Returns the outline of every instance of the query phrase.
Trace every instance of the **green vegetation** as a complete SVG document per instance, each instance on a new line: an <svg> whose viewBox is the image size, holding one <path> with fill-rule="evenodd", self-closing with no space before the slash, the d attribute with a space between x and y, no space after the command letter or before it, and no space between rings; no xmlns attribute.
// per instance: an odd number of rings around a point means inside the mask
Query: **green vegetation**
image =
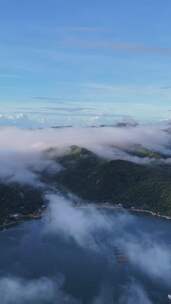
<svg viewBox="0 0 171 304"><path fill-rule="evenodd" d="M70 152L58 160L64 168L61 172L54 177L55 182L57 187L61 186L77 195L83 199L100 203L107 202L114 204L118 204L121 203L124 207L128 208L132 207L149 210L158 213L171 216L171 166L162 164L155 163L144 165L136 164L128 161L118 160L107 161L96 156L96 155L85 149L81 149L73 146Z"/></svg>
<svg viewBox="0 0 171 304"><path fill-rule="evenodd" d="M166 159L167 157L168 156L161 153L154 151L152 151L140 145L136 145L138 146L134 146L133 149L127 150L127 152L131 155L136 156L142 158L152 158L158 160L162 159Z"/></svg>
<svg viewBox="0 0 171 304"><path fill-rule="evenodd" d="M18 217L24 216L38 212L39 208L41 208L41 207L43 203L43 198L42 191L39 189L34 188L30 186L22 185L20 185L16 183L9 184L5 184L1 183L0 186L0 225L10 222L12 217L15 215L18 215Z"/></svg>
<svg viewBox="0 0 171 304"><path fill-rule="evenodd" d="M158 156L156 155L156 162L146 165L142 165L127 161L121 160L114 160L110 161L101 158L86 149L75 146L72 146L63 156L59 156L59 152L54 149L49 149L46 153L52 158L60 164L63 169L55 174L49 174L46 170L42 174L41 179L51 190L54 185L56 189L65 192L69 191L81 198L90 202L102 204L107 202L114 205L118 204L122 204L124 208L129 208L133 207L139 209L152 211L159 214L171 216L171 165L165 165L158 160ZM39 214L42 207L45 203L44 194L45 188L40 188L14 183L4 183L0 182L0 225L7 224L14 220L16 215L19 220L29 216ZM147 150L142 152L146 154Z"/></svg>

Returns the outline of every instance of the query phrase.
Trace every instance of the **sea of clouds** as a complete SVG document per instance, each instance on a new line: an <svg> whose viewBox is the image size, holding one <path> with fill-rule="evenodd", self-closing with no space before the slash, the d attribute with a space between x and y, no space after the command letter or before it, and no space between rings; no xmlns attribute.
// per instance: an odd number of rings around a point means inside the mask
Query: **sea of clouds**
<svg viewBox="0 0 171 304"><path fill-rule="evenodd" d="M137 230L138 234L132 233L126 229L134 224L136 225L137 218L131 214L125 211L119 212L115 214L115 217L109 216L115 211L107 211L104 209L89 205L76 207L73 201L58 194L50 194L46 196L49 201L49 205L45 219L45 229L47 233L60 235L67 240L72 239L80 246L84 248L88 248L102 252L107 248L103 247L103 243L97 241L95 236L97 231L108 233L112 232L113 239L109 239L109 246L117 246L127 255L131 263L143 271L149 276L164 280L169 283L171 279L171 257L170 246L167 246L161 239L159 244L157 235L149 235L149 231L147 232L142 229Z"/></svg>
<svg viewBox="0 0 171 304"><path fill-rule="evenodd" d="M139 125L135 127L121 127L87 128L60 128L38 129L20 129L13 127L8 127L0 128L0 177L2 181L9 182L17 181L17 182L35 184L35 180L39 181L39 173L45 170L54 171L58 171L60 169L58 165L45 151L51 148L56 148L55 152L58 156L64 154L70 146L75 145L86 148L95 153L101 157L109 159L122 159L142 164L150 162L154 160L147 157L143 158L134 155L130 155L127 150L132 149L137 146L142 146L148 149L162 153L167 154L167 159L163 160L163 161L170 164L171 146L171 134L159 125L147 125L141 126Z"/></svg>

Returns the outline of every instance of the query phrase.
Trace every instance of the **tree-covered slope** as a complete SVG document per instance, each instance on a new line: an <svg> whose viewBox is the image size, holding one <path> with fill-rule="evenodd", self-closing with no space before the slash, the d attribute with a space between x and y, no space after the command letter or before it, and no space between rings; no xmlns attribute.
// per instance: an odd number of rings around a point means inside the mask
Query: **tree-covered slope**
<svg viewBox="0 0 171 304"><path fill-rule="evenodd" d="M113 160L109 161L100 158L91 152L85 149L81 149L77 147L72 147L70 153L58 159L64 169L54 177L55 182L57 187L61 186L84 199L100 203L105 202L109 202L113 204L117 204L121 203L125 207L135 207L137 208L146 209L163 214L171 215L171 166L166 165L159 163L155 163L144 165L122 160Z"/></svg>
<svg viewBox="0 0 171 304"><path fill-rule="evenodd" d="M158 160L158 154L155 161L147 165L137 164L129 161L121 160L107 160L99 157L95 154L86 149L73 146L69 151L62 156L59 156L59 153L55 154L55 150L51 149L46 152L49 157L61 165L62 169L58 172L49 174L48 170L43 172L40 177L41 181L45 184L43 188L35 187L24 184L12 183L6 183L0 182L0 225L10 222L14 215L19 214L22 218L39 213L39 211L46 202L44 194L47 189L55 189L59 191L68 191L83 199L100 204L107 202L113 204L121 204L127 208L133 207L171 216L171 165L165 165Z"/></svg>
<svg viewBox="0 0 171 304"><path fill-rule="evenodd" d="M0 185L0 225L10 222L12 218L15 219L14 215L18 215L18 217L24 216L38 212L39 208L41 208L42 205L44 200L43 199L42 190L38 188L33 187L26 185L22 185L15 183L5 184L1 182Z"/></svg>

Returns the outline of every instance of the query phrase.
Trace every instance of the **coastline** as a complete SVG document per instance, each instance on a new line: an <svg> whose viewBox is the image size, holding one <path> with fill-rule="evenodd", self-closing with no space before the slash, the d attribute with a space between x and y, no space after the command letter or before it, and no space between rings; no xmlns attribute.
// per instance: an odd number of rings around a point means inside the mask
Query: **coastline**
<svg viewBox="0 0 171 304"><path fill-rule="evenodd" d="M28 214L30 215L24 215L20 218L17 220L10 221L7 223L3 223L5 224L0 225L0 231L2 231L8 229L12 227L20 224L26 221L31 220L37 220L42 218L42 215L44 210L43 209L41 213L40 211L36 214L32 215Z"/></svg>
<svg viewBox="0 0 171 304"><path fill-rule="evenodd" d="M127 211L131 213L140 215L142 214L146 216L150 216L165 220L171 220L171 217L166 215L162 215L149 210L145 210L132 207L130 208L124 208L123 206L117 205L113 205L108 203L104 204L94 204L88 203L86 204L76 204L75 207L81 209L89 207L94 207L97 209L110 209L114 211ZM20 224L28 220L37 220L42 218L43 214L43 213L46 209L47 208L43 208L43 209L34 214L22 215L21 218L12 221L4 224L0 225L0 231L2 231L8 229L12 227Z"/></svg>
<svg viewBox="0 0 171 304"><path fill-rule="evenodd" d="M84 208L88 206L93 206L98 209L112 209L118 211L116 210L123 211L127 211L131 213L143 214L147 216L150 216L158 218L167 220L171 220L171 216L163 215L154 212L149 210L134 208L136 207L126 208L122 206L109 204L110 203L105 203L107 204L85 204L84 206L82 205L77 206L77 207L82 208Z"/></svg>

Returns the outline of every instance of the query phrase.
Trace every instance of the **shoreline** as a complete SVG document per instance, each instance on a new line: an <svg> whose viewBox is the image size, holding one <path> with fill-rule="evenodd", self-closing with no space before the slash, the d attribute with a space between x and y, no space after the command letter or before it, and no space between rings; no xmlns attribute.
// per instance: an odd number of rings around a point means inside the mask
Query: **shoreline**
<svg viewBox="0 0 171 304"><path fill-rule="evenodd" d="M110 203L104 204L96 204L86 203L88 204L83 204L75 205L75 208L79 208L81 209L89 207L94 207L98 209L111 209L114 211L127 211L134 214L134 213L140 215L142 214L146 216L150 216L161 219L168 220L170 221L171 220L171 216L163 215L159 214L149 210L145 210L132 207L130 208L124 208L123 206L108 204ZM30 214L21 216L22 217L17 220L13 221L0 225L0 231L2 231L8 229L12 227L20 224L23 223L28 220L36 220L41 219L45 210L45 208L43 208L40 213L40 209L39 212L37 214L31 215Z"/></svg>
<svg viewBox="0 0 171 304"><path fill-rule="evenodd" d="M171 216L163 215L154 212L149 210L134 208L136 207L126 208L122 206L116 205L112 205L108 203L106 204L86 204L83 206L80 205L76 207L83 208L84 208L88 206L92 206L98 209L110 209L123 211L127 211L131 213L143 214L147 216L150 216L158 218L167 220L171 220Z"/></svg>
<svg viewBox="0 0 171 304"><path fill-rule="evenodd" d="M167 220L171 220L171 216L163 215L162 215L158 213L152 212L154 211L147 210L137 209L135 208L132 208L128 209L129 211L135 213L140 213L138 214L143 213L146 215L150 215L150 216L158 218Z"/></svg>
<svg viewBox="0 0 171 304"><path fill-rule="evenodd" d="M25 215L20 218L17 220L2 224L1 226L0 224L0 231L2 231L10 228L17 225L24 223L25 221L32 220L37 220L42 218L43 211L43 209L41 214L39 210L39 213L38 214L32 215Z"/></svg>

